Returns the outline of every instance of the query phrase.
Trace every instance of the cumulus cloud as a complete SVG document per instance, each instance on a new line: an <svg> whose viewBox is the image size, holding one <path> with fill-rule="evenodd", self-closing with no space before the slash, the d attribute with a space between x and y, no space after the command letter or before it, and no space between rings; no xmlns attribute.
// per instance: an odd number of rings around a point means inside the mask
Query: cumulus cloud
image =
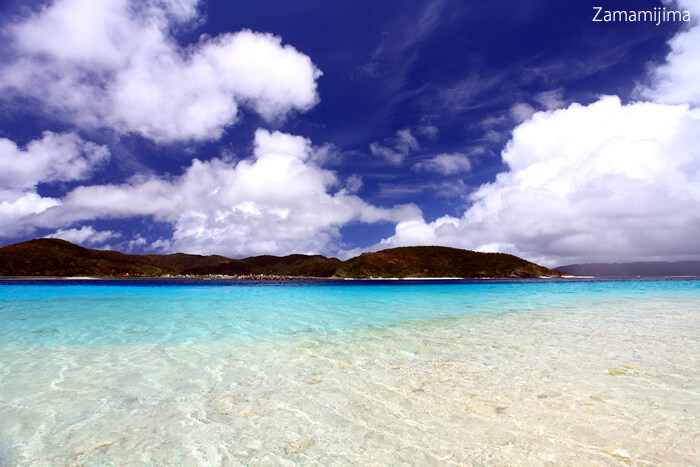
<svg viewBox="0 0 700 467"><path fill-rule="evenodd" d="M470 196L471 205L460 218L445 216L429 223L420 217L398 223L394 236L382 240L375 248L417 244L441 244L486 251L502 251L514 253L552 266L565 262L700 257L700 251L700 157L700 112L683 105L673 106L650 103L622 105L618 97L606 97L588 106L575 104L566 109L538 113L516 128L501 156L511 170L499 174L493 183L484 184Z"/></svg>
<svg viewBox="0 0 700 467"><path fill-rule="evenodd" d="M202 37L199 42L186 48L179 46L172 32L200 20L196 0L168 0L141 2L130 0L59 0L6 29L10 38L10 50L14 55L0 71L0 89L8 96L30 97L43 104L45 110L60 118L94 127L107 126L122 132L134 132L158 142L186 140L208 140L220 137L225 128L236 121L241 105L251 108L268 121L280 120L292 110L306 111L317 102L316 80L321 74L308 57L288 45L283 45L280 37L246 30L212 37Z"/></svg>
<svg viewBox="0 0 700 467"><path fill-rule="evenodd" d="M91 226L84 226L79 229L78 228L64 229L60 229L53 233L45 236L44 238L57 238L81 245L87 245L100 244L110 239L120 237L120 234L109 230L101 231L97 231Z"/></svg>
<svg viewBox="0 0 700 467"><path fill-rule="evenodd" d="M20 192L5 190L0 191L0 236L5 237L9 237L34 230L31 226L23 223L22 221L32 215L40 213L60 204L58 199L47 197L42 197L35 192Z"/></svg>
<svg viewBox="0 0 700 467"><path fill-rule="evenodd" d="M484 184L469 196L469 205L461 217L443 216L431 222L419 217L397 223L393 236L381 240L370 249L412 245L448 245L482 251L510 252L553 267L571 262L700 259L700 148L700 80L700 26L696 23L670 40L671 51L665 63L653 70L651 84L638 90L638 94L653 101L622 104L617 96L605 96L589 105L574 104L565 109L553 110L564 104L560 90L535 95L535 100L549 110L535 113L525 104L515 104L510 114L520 122L500 155L510 170L498 174L494 182ZM700 6L691 0L679 0L677 7L691 11L694 16L700 15Z"/></svg>
<svg viewBox="0 0 700 467"><path fill-rule="evenodd" d="M79 137L72 133L59 134L46 131L40 140L30 141L23 150L14 142L8 139L0 138L0 186L6 189L16 189L21 190L32 189L40 182L46 182L80 180L86 178L98 166L105 162L109 157L109 152L106 147L84 141Z"/></svg>
<svg viewBox="0 0 700 467"><path fill-rule="evenodd" d="M694 0L678 0L678 8L691 12L691 17L695 19L695 24L687 30L678 34L669 41L671 51L667 58L666 63L652 70L652 86L644 87L639 89L641 95L657 102L676 104L689 103L696 106L700 105L700 58L700 25L697 20L700 16L700 3Z"/></svg>
<svg viewBox="0 0 700 467"><path fill-rule="evenodd" d="M172 225L173 238L163 240L158 246L169 251L186 251L192 253L216 253L237 257L259 254L287 254L291 252L315 253L332 251L334 242L339 241L339 227L351 221L370 223L384 221L397 222L421 215L415 205L402 205L387 209L370 205L352 193L360 187L360 179L351 177L343 187L334 173L319 167L312 160L314 149L307 138L258 129L255 136L255 146L252 158L237 161L214 158L208 161L193 160L182 176L171 179L164 177L136 177L120 185L81 186L73 190L60 200L61 204L32 219L34 225L48 227L101 218L126 218L136 216L149 216Z"/></svg>
<svg viewBox="0 0 700 467"><path fill-rule="evenodd" d="M10 139L0 138L0 236L12 236L26 231L31 228L20 221L30 215L38 214L61 203L57 198L39 196L36 186L40 183L62 182L83 180L90 176L94 170L104 164L109 159L109 152L105 147L84 141L73 133L59 134L45 131L41 139L30 141L23 149Z"/></svg>
<svg viewBox="0 0 700 467"><path fill-rule="evenodd" d="M445 175L451 175L471 171L471 164L467 155L460 153L443 153L423 160L413 165L412 170L419 171L433 172Z"/></svg>
<svg viewBox="0 0 700 467"><path fill-rule="evenodd" d="M394 164L400 164L405 159L407 155L416 150L420 149L420 145L409 129L404 129L396 132L396 136L381 144L377 142L370 143L370 150L373 155L381 157Z"/></svg>

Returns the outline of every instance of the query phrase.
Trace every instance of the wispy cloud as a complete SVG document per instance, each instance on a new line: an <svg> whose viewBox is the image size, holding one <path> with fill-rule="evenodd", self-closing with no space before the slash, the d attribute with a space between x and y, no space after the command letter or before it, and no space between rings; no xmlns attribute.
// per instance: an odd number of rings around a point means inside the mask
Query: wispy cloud
<svg viewBox="0 0 700 467"><path fill-rule="evenodd" d="M453 175L470 171L472 166L468 156L462 153L443 153L422 160L414 164L411 168L415 171L435 172L444 175Z"/></svg>
<svg viewBox="0 0 700 467"><path fill-rule="evenodd" d="M80 228L60 229L51 234L45 236L45 238L57 238L81 245L87 245L102 244L108 240L121 237L121 234L109 230L103 231L97 231L91 226L83 226Z"/></svg>
<svg viewBox="0 0 700 467"><path fill-rule="evenodd" d="M387 139L382 143L376 142L370 143L370 150L373 155L383 158L395 165L401 164L409 154L421 148L417 140L413 135L410 129L397 130L395 137Z"/></svg>

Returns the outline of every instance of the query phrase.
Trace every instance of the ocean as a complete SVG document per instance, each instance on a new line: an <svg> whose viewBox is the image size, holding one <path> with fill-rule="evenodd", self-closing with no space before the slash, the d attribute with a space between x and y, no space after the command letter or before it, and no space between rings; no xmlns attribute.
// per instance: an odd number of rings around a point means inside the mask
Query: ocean
<svg viewBox="0 0 700 467"><path fill-rule="evenodd" d="M700 465L700 280L536 280L263 282L147 280L78 280L0 281L0 465L507 465Z"/></svg>

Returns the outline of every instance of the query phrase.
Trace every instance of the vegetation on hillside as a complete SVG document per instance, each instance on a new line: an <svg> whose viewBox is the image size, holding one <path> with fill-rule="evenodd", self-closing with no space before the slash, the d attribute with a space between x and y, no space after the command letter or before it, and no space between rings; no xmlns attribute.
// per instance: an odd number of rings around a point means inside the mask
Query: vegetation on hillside
<svg viewBox="0 0 700 467"><path fill-rule="evenodd" d="M76 276L85 275L116 276L128 274L162 275L163 270L150 263L147 259L136 255L126 255L113 251L90 250L59 239L37 239L0 248L0 275L7 276Z"/></svg>
<svg viewBox="0 0 700 467"><path fill-rule="evenodd" d="M87 249L59 239L37 239L0 248L0 276L141 276L156 277L164 275L257 275L354 278L423 277L460 277L464 278L497 277L521 278L560 274L512 255L496 253L481 253L453 248L432 246L395 248L366 254L344 261L319 255L303 255L297 254L280 257L267 255L235 260L220 256L205 256L180 253L165 255L128 255L114 251Z"/></svg>
<svg viewBox="0 0 700 467"><path fill-rule="evenodd" d="M128 255L115 251L87 249L63 240L46 238L33 240L0 248L0 276L84 276L160 276L166 274L179 274L190 268L230 261L230 259L219 256L205 256L181 254L165 255Z"/></svg>
<svg viewBox="0 0 700 467"><path fill-rule="evenodd" d="M498 277L523 278L558 274L553 271L512 255L497 253L482 253L446 247L422 246L420 247L404 247L389 249L374 253L366 253L346 261L337 271L338 275L345 277L456 277L465 278Z"/></svg>

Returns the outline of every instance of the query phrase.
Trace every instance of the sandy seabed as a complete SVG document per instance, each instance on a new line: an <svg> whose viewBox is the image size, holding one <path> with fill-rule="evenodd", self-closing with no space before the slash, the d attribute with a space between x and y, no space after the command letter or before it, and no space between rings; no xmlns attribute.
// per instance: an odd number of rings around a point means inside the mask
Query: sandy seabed
<svg viewBox="0 0 700 467"><path fill-rule="evenodd" d="M238 343L185 343L171 346L131 345L91 348L24 348L0 345L0 465L425 465L700 465L700 305L651 301L604 310L554 308L487 316L415 322L322 335L301 332L285 340Z"/></svg>

